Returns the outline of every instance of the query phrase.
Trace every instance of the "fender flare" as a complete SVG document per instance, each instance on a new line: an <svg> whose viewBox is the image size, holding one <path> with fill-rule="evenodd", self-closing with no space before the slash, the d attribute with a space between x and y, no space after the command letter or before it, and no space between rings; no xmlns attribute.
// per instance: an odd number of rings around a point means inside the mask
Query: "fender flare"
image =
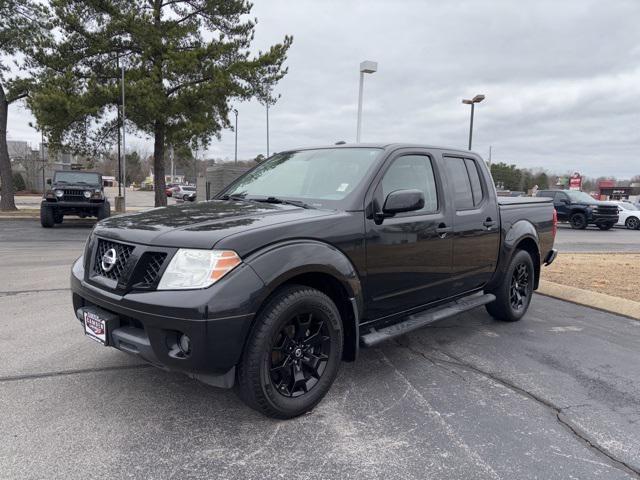
<svg viewBox="0 0 640 480"><path fill-rule="evenodd" d="M353 359L357 356L359 341L359 324L363 314L364 300L361 282L356 268L347 256L339 249L329 244L317 240L307 239L285 241L270 245L249 255L245 261L256 273L264 283L265 287L256 303L261 306L274 291L294 277L305 274L322 274L329 275L338 282L346 294L350 304L350 312L349 324L344 326L345 334L350 333L350 339L353 343L349 345L345 344L345 351L353 352L346 359Z"/></svg>
<svg viewBox="0 0 640 480"><path fill-rule="evenodd" d="M490 291L500 283L505 274L510 261L518 245L526 239L531 239L536 246L537 262L534 257L534 266L536 269L536 277L535 275L536 289L539 280L540 262L541 256L539 238L538 233L535 227L530 221L522 219L512 224L504 236L498 260L497 268L490 282L486 285L485 290Z"/></svg>

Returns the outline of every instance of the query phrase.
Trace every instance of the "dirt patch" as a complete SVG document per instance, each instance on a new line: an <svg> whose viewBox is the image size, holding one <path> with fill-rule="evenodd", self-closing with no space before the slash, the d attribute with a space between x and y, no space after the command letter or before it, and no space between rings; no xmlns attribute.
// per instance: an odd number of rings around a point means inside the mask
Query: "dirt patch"
<svg viewBox="0 0 640 480"><path fill-rule="evenodd" d="M600 254L592 253L560 253L554 263L548 267L543 267L542 279L561 284L640 302L640 254L614 253Z"/></svg>

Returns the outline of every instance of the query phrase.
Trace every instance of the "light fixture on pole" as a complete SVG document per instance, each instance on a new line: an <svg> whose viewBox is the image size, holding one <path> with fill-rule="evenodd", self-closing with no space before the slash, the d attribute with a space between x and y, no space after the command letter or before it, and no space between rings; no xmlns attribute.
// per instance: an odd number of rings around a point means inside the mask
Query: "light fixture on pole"
<svg viewBox="0 0 640 480"><path fill-rule="evenodd" d="M472 135L473 131L474 111L474 107L476 103L479 103L485 99L485 95L480 94L475 96L471 99L463 99L461 103L471 105L470 127L469 132L469 142L468 149L471 150L472 148Z"/></svg>
<svg viewBox="0 0 640 480"><path fill-rule="evenodd" d="M235 129L234 127L235 135L235 142L234 159L234 163L237 164L237 158L238 138L238 110L234 108L233 110L232 110L235 115Z"/></svg>
<svg viewBox="0 0 640 480"><path fill-rule="evenodd" d="M369 61L364 61L360 63L359 91L358 100L357 125L356 143L360 143L361 135L362 110L363 96L364 73L371 74L377 72L377 62Z"/></svg>

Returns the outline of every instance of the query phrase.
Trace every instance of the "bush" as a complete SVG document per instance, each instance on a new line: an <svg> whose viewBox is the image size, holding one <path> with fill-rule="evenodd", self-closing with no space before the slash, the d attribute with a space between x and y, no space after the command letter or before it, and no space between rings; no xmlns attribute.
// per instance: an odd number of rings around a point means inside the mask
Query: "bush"
<svg viewBox="0 0 640 480"><path fill-rule="evenodd" d="M14 173L13 174L13 180L14 190L17 192L22 191L26 189L26 184L21 174L16 172Z"/></svg>

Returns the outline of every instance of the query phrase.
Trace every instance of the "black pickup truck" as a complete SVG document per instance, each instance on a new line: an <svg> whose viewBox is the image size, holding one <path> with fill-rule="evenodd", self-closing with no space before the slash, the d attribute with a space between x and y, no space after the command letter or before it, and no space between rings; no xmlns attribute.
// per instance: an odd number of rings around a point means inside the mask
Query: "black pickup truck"
<svg viewBox="0 0 640 480"><path fill-rule="evenodd" d="M295 150L279 153L240 177L212 201L184 204L111 218L98 223L87 242L83 255L73 264L71 279L74 311L89 338L140 357L160 367L181 371L208 384L225 387L236 386L242 400L270 417L291 418L312 409L326 394L337 374L341 360L355 361L360 347L368 347L442 319L482 305L498 320L517 321L525 315L539 280L541 265L554 261L555 214L550 198L498 199L490 175L482 159L471 152L406 144L359 144Z"/></svg>

